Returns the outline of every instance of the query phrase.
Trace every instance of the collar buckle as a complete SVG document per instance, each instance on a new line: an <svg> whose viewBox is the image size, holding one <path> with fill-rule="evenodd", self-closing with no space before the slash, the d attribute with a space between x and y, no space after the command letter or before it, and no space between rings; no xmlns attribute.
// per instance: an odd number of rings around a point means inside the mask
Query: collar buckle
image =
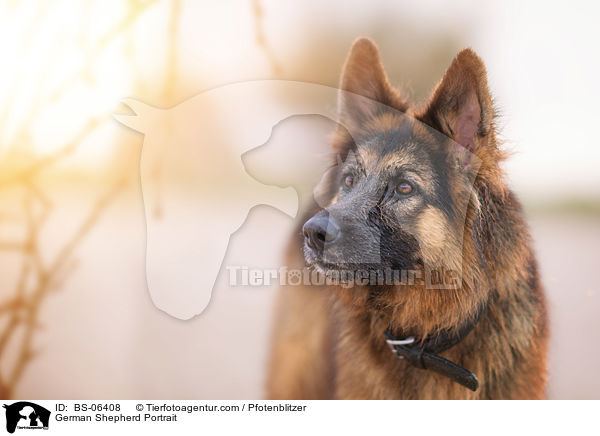
<svg viewBox="0 0 600 436"><path fill-rule="evenodd" d="M404 359L404 356L398 353L396 346L401 345L409 345L414 343L416 339L412 336L405 339L396 339L386 338L386 342L388 345L391 351L400 359Z"/></svg>

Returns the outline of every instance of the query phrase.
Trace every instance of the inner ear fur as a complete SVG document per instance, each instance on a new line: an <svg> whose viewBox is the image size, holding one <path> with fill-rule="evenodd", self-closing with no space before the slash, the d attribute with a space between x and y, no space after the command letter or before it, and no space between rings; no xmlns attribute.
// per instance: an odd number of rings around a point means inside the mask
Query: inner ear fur
<svg viewBox="0 0 600 436"><path fill-rule="evenodd" d="M448 136L474 154L479 148L488 144L490 135L493 129L494 110L491 97L488 89L485 65L479 56L469 47L459 52L438 84L433 91L431 98L423 111L417 115L417 118Z"/></svg>

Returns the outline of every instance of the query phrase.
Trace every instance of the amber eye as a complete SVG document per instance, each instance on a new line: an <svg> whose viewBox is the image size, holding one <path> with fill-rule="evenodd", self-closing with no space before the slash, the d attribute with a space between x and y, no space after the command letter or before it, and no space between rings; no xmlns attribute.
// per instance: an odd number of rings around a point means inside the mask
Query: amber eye
<svg viewBox="0 0 600 436"><path fill-rule="evenodd" d="M406 195L410 194L413 191L413 187L410 183L406 181L401 181L397 186L397 190L399 194Z"/></svg>
<svg viewBox="0 0 600 436"><path fill-rule="evenodd" d="M348 187L351 187L353 185L354 181L354 179L352 175L347 175L344 180L344 184Z"/></svg>

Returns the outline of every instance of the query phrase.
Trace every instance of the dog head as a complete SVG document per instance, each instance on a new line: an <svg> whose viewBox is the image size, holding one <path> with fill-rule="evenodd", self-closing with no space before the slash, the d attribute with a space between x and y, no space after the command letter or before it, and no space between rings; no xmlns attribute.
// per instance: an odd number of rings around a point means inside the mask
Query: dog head
<svg viewBox="0 0 600 436"><path fill-rule="evenodd" d="M485 67L480 58L470 49L462 50L453 61L423 110L415 113L390 84L382 65L377 48L370 39L360 39L354 43L343 70L339 103L339 127L332 141L338 160L324 180L324 207L306 221L303 227L305 259L309 264L322 271L339 270L397 270L426 268L433 270L460 271L463 263L463 235L472 210L478 207L477 195L473 187L476 178L497 170L498 155L493 130L493 109L486 81Z"/></svg>

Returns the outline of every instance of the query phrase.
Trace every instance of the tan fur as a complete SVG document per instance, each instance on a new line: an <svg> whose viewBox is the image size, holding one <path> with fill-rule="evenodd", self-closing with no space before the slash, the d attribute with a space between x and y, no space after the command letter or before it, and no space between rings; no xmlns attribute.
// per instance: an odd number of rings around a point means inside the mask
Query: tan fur
<svg viewBox="0 0 600 436"><path fill-rule="evenodd" d="M427 207L422 213L418 220L416 232L419 237L420 245L426 249L422 251L428 255L424 260L425 264L430 266L435 265L447 265L447 259L456 259L460 258L461 241L456 239L450 224L439 210L432 207ZM458 269L459 265L453 268Z"/></svg>

